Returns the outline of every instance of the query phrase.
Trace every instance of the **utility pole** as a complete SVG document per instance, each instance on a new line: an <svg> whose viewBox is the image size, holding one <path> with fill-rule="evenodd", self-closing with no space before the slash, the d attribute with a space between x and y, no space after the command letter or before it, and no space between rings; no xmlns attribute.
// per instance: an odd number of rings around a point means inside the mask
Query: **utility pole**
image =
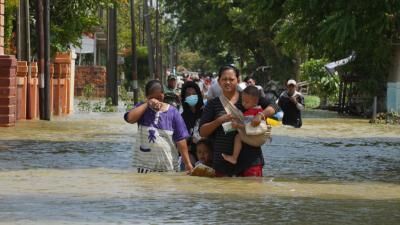
<svg viewBox="0 0 400 225"><path fill-rule="evenodd" d="M163 81L164 75L162 61L162 52L161 37L161 29L158 29L158 34L157 32L158 38L158 65L159 69L158 70L160 74L161 80L162 81ZM157 10L157 14L159 18L159 22L158 23L162 22L162 17L160 17L160 7L158 1L157 2L157 6L158 6Z"/></svg>
<svg viewBox="0 0 400 225"><path fill-rule="evenodd" d="M107 72L106 83L107 81L106 88L106 97L111 99L114 106L118 106L118 96L117 73L117 7L115 3L111 8L108 9L108 21L107 36L108 34L107 41Z"/></svg>
<svg viewBox="0 0 400 225"><path fill-rule="evenodd" d="M131 37L132 45L131 49L132 53L132 81L133 97L133 102L136 104L138 101L138 86L137 67L137 60L136 41L136 36L135 21L134 4L135 6L134 0L130 0L131 12L131 27L132 39Z"/></svg>
<svg viewBox="0 0 400 225"><path fill-rule="evenodd" d="M30 93L30 87L29 83L31 79L31 48L30 29L30 15L29 8L30 10L29 4L29 0L25 0L25 4L26 24L26 28L25 26L26 32L26 50L28 70L27 83L28 81L27 89L27 93ZM27 110L27 118L32 118L31 111L29 110ZM31 103L29 100L29 98L27 98L27 107L28 109L31 107Z"/></svg>
<svg viewBox="0 0 400 225"><path fill-rule="evenodd" d="M44 76L44 36L43 9L43 0L36 0L36 15L37 27L38 39L37 44L38 42L37 49L38 58L39 86L39 109L40 113L39 113L41 121L42 120L44 120L45 116L45 102L44 97L45 93L44 89L45 85Z"/></svg>
<svg viewBox="0 0 400 225"><path fill-rule="evenodd" d="M163 50L162 45L160 45L159 61L160 65L159 63L161 77L161 81L164 82L165 76L164 76L165 74L163 65L162 60L163 62L163 56L162 58Z"/></svg>
<svg viewBox="0 0 400 225"><path fill-rule="evenodd" d="M152 41L150 23L150 16L148 10L148 4L147 0L144 0L143 3L144 3L143 8L144 19L146 32L148 55L149 73L152 79L155 79L154 72L154 58Z"/></svg>

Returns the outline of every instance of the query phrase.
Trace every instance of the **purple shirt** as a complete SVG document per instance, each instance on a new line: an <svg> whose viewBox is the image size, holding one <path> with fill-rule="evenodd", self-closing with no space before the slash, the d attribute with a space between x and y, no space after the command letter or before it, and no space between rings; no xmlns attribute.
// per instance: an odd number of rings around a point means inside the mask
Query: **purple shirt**
<svg viewBox="0 0 400 225"><path fill-rule="evenodd" d="M146 110L138 122L139 125L151 127L167 131L172 131L173 133L172 138L174 142L180 141L189 137L189 134L186 128L186 126L181 116L176 108L170 105L169 106L168 110L163 112L157 112L152 109L148 108ZM134 108L139 106L144 103L139 103L134 106ZM127 121L127 116L128 112L124 116L125 121Z"/></svg>

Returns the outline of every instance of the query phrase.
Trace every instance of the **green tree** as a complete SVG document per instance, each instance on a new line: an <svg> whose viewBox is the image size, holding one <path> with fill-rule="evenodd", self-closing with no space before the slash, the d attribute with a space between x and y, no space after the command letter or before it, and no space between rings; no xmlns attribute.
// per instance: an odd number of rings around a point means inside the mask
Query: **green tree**
<svg viewBox="0 0 400 225"><path fill-rule="evenodd" d="M105 9L113 6L114 3L119 4L126 2L126 0L58 0L56 1L50 1L50 20L51 36L50 34L51 42L51 49L53 53L57 51L64 51L69 49L70 44L78 45L83 32L92 32L98 27L105 29L103 21L106 17L105 16L101 17L99 15L100 9ZM34 17L36 14L36 1L30 1L31 21L34 21ZM31 26L32 44L38 40L35 23L31 22L33 26ZM32 45L33 49L35 49L36 45Z"/></svg>
<svg viewBox="0 0 400 225"><path fill-rule="evenodd" d="M196 0L189 1L185 0L165 0L167 12L171 14L176 20L179 40L185 41L185 43L190 49L199 51L202 56L208 57L214 60L216 65L220 65L223 63L235 63L244 69L244 72L253 72L258 66L273 65L272 72L274 76L289 77L294 73L293 66L292 57L283 53L280 49L274 42L275 32L274 25L283 12L281 7L284 1L270 0L266 1L222 0L218 1ZM224 62L216 62L222 58L217 56L223 56L227 60Z"/></svg>
<svg viewBox="0 0 400 225"><path fill-rule="evenodd" d="M138 79L140 83L139 87L144 87L145 82L151 78L149 77L148 76L149 72L148 72L147 47L143 46L138 46L137 49L138 70L137 72L138 74ZM125 72L126 80L129 81L125 84L125 88L129 89L132 85L130 85L130 82L132 82L132 66L131 59L132 55L129 51L125 57L125 62L123 66L124 74Z"/></svg>
<svg viewBox="0 0 400 225"><path fill-rule="evenodd" d="M16 0L9 0L5 1L5 17L4 21L5 25L4 30L4 38L5 54L15 54L15 52L13 52L12 45L14 26L13 28L13 23L16 23L16 17L18 5L18 1Z"/></svg>
<svg viewBox="0 0 400 225"><path fill-rule="evenodd" d="M287 50L292 51L305 52L308 57L320 58L322 57L334 60L348 56L353 49L357 52L357 58L350 70L362 77L362 82L363 90L372 94L376 94L383 89L390 65L392 44L399 41L400 29L400 1L386 0L377 1L373 0L359 1L347 1L343 0L329 1L319 0L307 1L287 0L283 6L286 15L279 22L279 31L276 40L284 46Z"/></svg>

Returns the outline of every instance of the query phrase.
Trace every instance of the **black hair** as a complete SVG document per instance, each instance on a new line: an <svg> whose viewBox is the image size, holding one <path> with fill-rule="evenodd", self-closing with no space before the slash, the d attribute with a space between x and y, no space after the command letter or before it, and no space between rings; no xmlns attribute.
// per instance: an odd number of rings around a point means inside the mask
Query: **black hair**
<svg viewBox="0 0 400 225"><path fill-rule="evenodd" d="M201 138L197 143L196 145L204 144L209 150L211 152L213 152L213 148L212 145L213 147L211 140L206 138Z"/></svg>
<svg viewBox="0 0 400 225"><path fill-rule="evenodd" d="M181 98L184 112L190 110L190 106L184 101L186 96L186 90L189 88L194 88L195 91L198 97L198 101L196 105L195 104L196 114L196 118L199 118L201 115L201 110L200 110L203 106L204 105L203 101L203 97L201 91L199 87L195 82L191 81L187 81L182 85L181 92Z"/></svg>
<svg viewBox="0 0 400 225"><path fill-rule="evenodd" d="M159 90L161 90L162 94L164 92L162 83L158 80L151 80L147 82L145 88L145 95L147 96L151 95L154 91Z"/></svg>
<svg viewBox="0 0 400 225"><path fill-rule="evenodd" d="M260 91L257 87L253 86L247 86L243 91L243 93L247 94L254 97L260 98Z"/></svg>
<svg viewBox="0 0 400 225"><path fill-rule="evenodd" d="M251 76L246 76L244 80L243 81L247 83L250 79L256 80Z"/></svg>
<svg viewBox="0 0 400 225"><path fill-rule="evenodd" d="M231 65L224 65L226 66L222 66L219 70L218 75L218 80L220 79L224 71L229 70L234 70L236 76L239 81L240 74L239 71L235 66Z"/></svg>

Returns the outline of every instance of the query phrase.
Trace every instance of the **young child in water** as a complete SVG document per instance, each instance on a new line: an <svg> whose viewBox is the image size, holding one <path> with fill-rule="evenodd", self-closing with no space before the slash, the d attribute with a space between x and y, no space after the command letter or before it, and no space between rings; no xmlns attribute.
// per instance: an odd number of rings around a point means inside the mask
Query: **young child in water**
<svg viewBox="0 0 400 225"><path fill-rule="evenodd" d="M254 86L248 86L243 90L242 95L242 103L243 107L247 110L242 114L245 118L245 123L246 123L250 122L253 118L255 116L263 112L263 111L262 107L258 105L259 100L260 96L260 92L258 88ZM236 134L234 141L234 145L233 154L231 155L227 155L223 153L222 152L222 157L227 161L233 164L236 164L239 155L242 147L242 141L239 134ZM236 124L236 128L244 128L244 124Z"/></svg>
<svg viewBox="0 0 400 225"><path fill-rule="evenodd" d="M196 155L198 160L196 163L196 165L200 163L211 167L212 165L212 145L209 139L200 139L196 145Z"/></svg>
<svg viewBox="0 0 400 225"><path fill-rule="evenodd" d="M209 177L214 177L215 175L215 171L212 167L212 145L210 141L211 140L205 139L203 138L198 141L196 145L196 155L198 160L195 165L196 165L193 170L192 170L190 175L192 176Z"/></svg>

